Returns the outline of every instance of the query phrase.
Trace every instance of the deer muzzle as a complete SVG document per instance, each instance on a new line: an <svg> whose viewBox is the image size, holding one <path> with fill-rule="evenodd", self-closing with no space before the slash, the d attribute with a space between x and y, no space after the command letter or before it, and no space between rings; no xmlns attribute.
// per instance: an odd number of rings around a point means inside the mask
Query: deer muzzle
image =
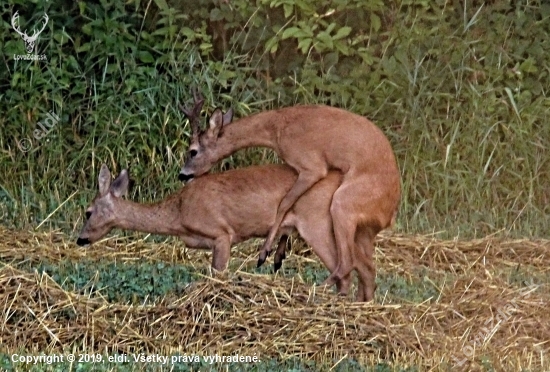
<svg viewBox="0 0 550 372"><path fill-rule="evenodd" d="M186 174L182 172L179 173L178 179L183 182L186 182L192 180L194 178L194 174Z"/></svg>
<svg viewBox="0 0 550 372"><path fill-rule="evenodd" d="M78 244L76 245L82 246L90 244L90 242L88 238L78 238L76 243Z"/></svg>

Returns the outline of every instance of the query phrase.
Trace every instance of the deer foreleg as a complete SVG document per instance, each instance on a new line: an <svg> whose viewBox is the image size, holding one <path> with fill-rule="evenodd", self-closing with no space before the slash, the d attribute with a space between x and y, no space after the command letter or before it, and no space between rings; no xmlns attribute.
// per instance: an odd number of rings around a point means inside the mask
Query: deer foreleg
<svg viewBox="0 0 550 372"><path fill-rule="evenodd" d="M284 234L283 234L280 239L278 245L275 255L274 264L274 272L276 272L280 269L282 265L282 261L286 258L286 249L288 245L289 241L289 239L288 235Z"/></svg>
<svg viewBox="0 0 550 372"><path fill-rule="evenodd" d="M215 240L213 251L212 268L219 272L223 271L227 268L230 256L230 248L231 246L230 237L226 235L219 237Z"/></svg>
<svg viewBox="0 0 550 372"><path fill-rule="evenodd" d="M300 197L317 182L325 176L326 176L326 171L323 173L304 172L300 173L297 180L289 191L282 200L278 208L275 221L262 247L258 261L257 267L260 267L265 261L267 257L271 252L272 246L276 237L279 233L280 226L286 214Z"/></svg>

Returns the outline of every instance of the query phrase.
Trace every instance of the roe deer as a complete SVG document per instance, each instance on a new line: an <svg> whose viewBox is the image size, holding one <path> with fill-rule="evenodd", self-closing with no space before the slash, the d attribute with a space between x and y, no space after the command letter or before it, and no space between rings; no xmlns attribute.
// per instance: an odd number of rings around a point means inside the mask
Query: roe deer
<svg viewBox="0 0 550 372"><path fill-rule="evenodd" d="M129 182L127 170L122 170L119 176L111 183L111 173L104 163L98 176L99 192L86 212L87 220L77 240L77 245L91 244L109 233L113 228L117 228L180 237L188 247L209 249L213 250L212 267L218 271L226 270L228 264L231 245L241 242L253 237L265 237L275 221L277 206L297 179L296 171L285 165L274 165L256 166L208 175L198 178L162 201L151 204L141 204L125 200L121 196L127 193ZM286 236L296 229L330 271L335 270L337 257L329 210L331 198L341 181L341 174L333 171L304 195L286 215L281 225L281 231ZM285 240L283 236L275 257L277 270L284 256ZM347 293L351 282L350 275L336 284L340 293ZM364 301L363 289L366 278L359 277L357 300Z"/></svg>
<svg viewBox="0 0 550 372"><path fill-rule="evenodd" d="M325 178L330 170L339 170L343 175L342 182L333 195L330 207L338 258L336 268L323 284L332 284L346 277L355 268L361 277L366 278L365 299L372 300L376 289L374 264L372 260L374 239L378 232L394 223L400 197L400 175L391 145L382 131L366 118L341 109L325 106L295 106L260 113L240 119L230 125L231 118L224 117L220 109L215 110L210 119L210 124L206 131L200 133L195 125L187 159L178 178L183 181L205 174L218 161L240 149L255 146L270 147L291 167L298 172L297 180L278 206L276 219L260 252L258 267L264 262L269 253L285 215L306 191L319 181ZM354 249L357 238L362 242L361 249Z"/></svg>

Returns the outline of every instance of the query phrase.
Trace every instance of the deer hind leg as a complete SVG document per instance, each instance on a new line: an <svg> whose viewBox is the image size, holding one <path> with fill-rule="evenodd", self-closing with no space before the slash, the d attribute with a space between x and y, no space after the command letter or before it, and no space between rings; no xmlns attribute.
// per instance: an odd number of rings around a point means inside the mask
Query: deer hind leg
<svg viewBox="0 0 550 372"><path fill-rule="evenodd" d="M355 267L360 276L362 272L366 287L364 292L368 294L367 299L371 299L374 292L374 281L368 278L373 277L374 267L372 260L372 254L367 253L372 251L373 238L382 226L387 226L394 212L394 208L384 180L381 181L380 175L366 175L358 177L345 177L343 182L333 195L330 211L332 217L338 255L338 264L336 269L326 281L328 284L345 276ZM371 237L370 243L364 236L362 230L359 235L359 240L366 248L360 249L356 247L355 235L360 226L370 229ZM352 261L352 254L356 256Z"/></svg>
<svg viewBox="0 0 550 372"><path fill-rule="evenodd" d="M319 180L326 176L327 172L325 168L320 168L322 172L316 171L302 171L299 175L296 181L292 187L282 200L279 205L274 223L261 249L258 261L257 267L260 267L265 261L267 257L271 252L271 248L276 237L279 232L279 228L286 214L299 198Z"/></svg>
<svg viewBox="0 0 550 372"><path fill-rule="evenodd" d="M369 301L373 299L375 290L375 268L373 260L374 238L381 229L389 225L395 211L395 196L392 192L391 184L386 183L386 179L380 175L365 175L348 182L344 181L334 194L331 206L331 212L333 220L335 235L338 251L340 255L337 269L327 281L337 279L347 274L350 269L350 255L345 253L353 252L355 256L353 263L364 285L363 294L357 299ZM355 247L348 249L355 240L349 239L349 235L352 231L357 233Z"/></svg>
<svg viewBox="0 0 550 372"><path fill-rule="evenodd" d="M370 301L374 299L374 294L376 290L376 282L375 284L376 271L373 258L374 252L374 235L371 229L362 226L358 228L356 235L356 249L354 258L359 278L357 295L356 296L356 301L361 302Z"/></svg>
<svg viewBox="0 0 550 372"><path fill-rule="evenodd" d="M332 271L331 269L331 274L321 285L330 285L335 284L349 277L351 272L355 269L355 264L352 259L352 252L356 250L355 243L353 238L355 234L356 225L351 221L343 221L343 223L339 222L333 222L334 228L334 233L335 241L341 243L335 245L337 263Z"/></svg>
<svg viewBox="0 0 550 372"><path fill-rule="evenodd" d="M348 275L354 268L354 264L352 260L352 254L355 250L355 235L358 217L354 211L355 207L353 203L354 200L349 198L347 188L343 183L335 192L333 196L330 208L330 212L332 219L334 236L336 244L337 260L337 264L334 270L322 285L331 285L341 280Z"/></svg>
<svg viewBox="0 0 550 372"><path fill-rule="evenodd" d="M297 227L298 231L300 235L316 254L331 273L333 272L337 264L337 255L335 242L332 227L332 222L328 213L323 216L319 216L314 210L309 213L306 211L302 215ZM351 273L339 280L335 281L338 293L344 296L348 294L351 284Z"/></svg>

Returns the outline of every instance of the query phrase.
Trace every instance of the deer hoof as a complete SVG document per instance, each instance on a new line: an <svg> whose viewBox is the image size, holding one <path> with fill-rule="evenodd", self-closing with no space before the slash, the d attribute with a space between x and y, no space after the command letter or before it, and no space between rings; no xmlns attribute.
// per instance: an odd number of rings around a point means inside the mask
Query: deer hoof
<svg viewBox="0 0 550 372"><path fill-rule="evenodd" d="M340 280L336 277L335 277L334 273L332 274L330 274L328 278L323 281L320 286L331 286L337 283Z"/></svg>
<svg viewBox="0 0 550 372"><path fill-rule="evenodd" d="M279 262L275 262L274 265L274 272L277 272L282 266L282 260Z"/></svg>
<svg viewBox="0 0 550 372"><path fill-rule="evenodd" d="M263 260L261 256L258 260L257 264L257 268L261 267L265 261L267 259L263 258Z"/></svg>

